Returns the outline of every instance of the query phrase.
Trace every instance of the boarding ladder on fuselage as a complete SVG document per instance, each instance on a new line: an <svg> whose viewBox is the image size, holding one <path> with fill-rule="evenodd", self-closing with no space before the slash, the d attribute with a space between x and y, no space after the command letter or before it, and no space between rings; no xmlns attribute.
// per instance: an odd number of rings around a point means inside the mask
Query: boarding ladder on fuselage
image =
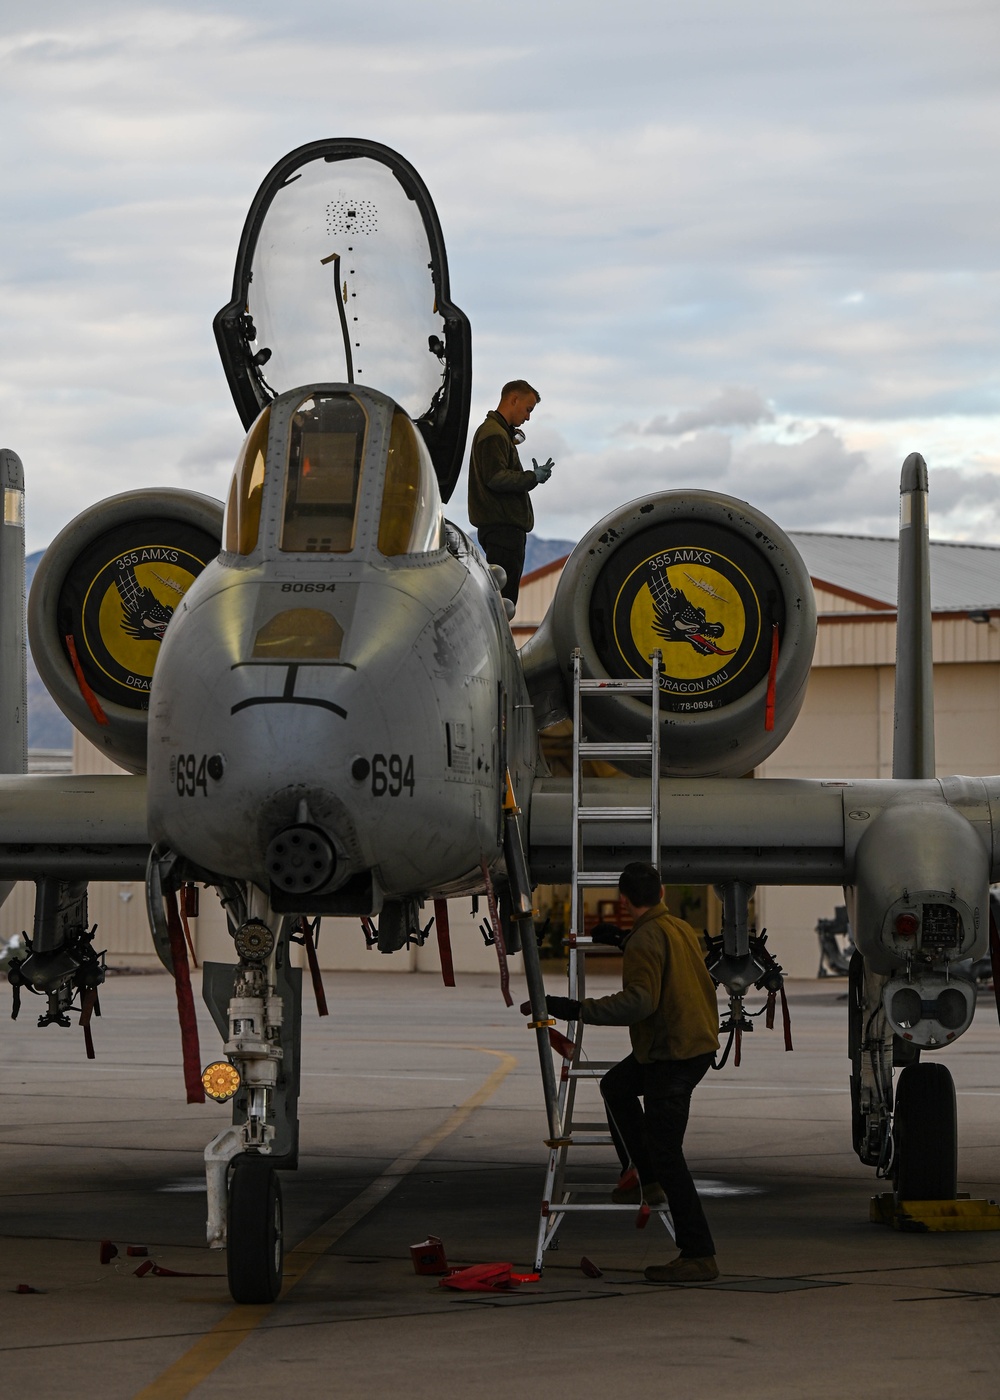
<svg viewBox="0 0 1000 1400"><path fill-rule="evenodd" d="M650 678L596 680L582 677L580 649L573 652L573 754L572 799L573 845L570 928L567 939L569 999L582 1000L586 997L586 957L596 946L586 930L584 893L587 888L617 887L620 871L587 869L585 832L591 823L649 823L651 862L659 869L660 849L659 761L660 751L659 715L661 652L652 652ZM600 1100L601 1119L577 1117L577 1087L581 1081L598 1082L615 1061L588 1061L583 1052L584 1023L569 1023L566 1036L552 1034L553 1048L563 1055L556 1101L559 1136L548 1140L549 1155L538 1229L535 1269L540 1271L546 1251L554 1245L558 1231L566 1215L593 1212L646 1213L646 1207L614 1204L610 1198L615 1181L601 1183L570 1179L568 1157L571 1148L614 1145ZM648 740L628 742L589 741L584 736L583 709L585 700L596 699L613 691L650 698L650 732ZM650 799L644 807L596 805L584 802L583 763L596 760L649 765ZM672 1237L674 1230L666 1207L647 1212L658 1216ZM601 1197L595 1202L579 1200L581 1196Z"/></svg>

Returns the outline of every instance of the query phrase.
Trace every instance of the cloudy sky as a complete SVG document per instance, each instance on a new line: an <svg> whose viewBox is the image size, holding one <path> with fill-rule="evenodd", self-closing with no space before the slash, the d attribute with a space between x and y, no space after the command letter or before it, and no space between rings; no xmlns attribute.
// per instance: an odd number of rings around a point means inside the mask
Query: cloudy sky
<svg viewBox="0 0 1000 1400"><path fill-rule="evenodd" d="M525 450L557 459L553 480L536 494L539 534L572 539L622 500L652 490L698 485L751 499L787 528L894 532L900 460L913 449L929 459L935 537L1000 542L1000 6L988 0L548 0L542 5L515 0L376 0L350 7L336 0L189 0L183 3L0 0L0 442L22 455L28 483L28 548L37 548L94 499L139 485L175 484L221 497L242 433L214 349L210 318L229 298L236 242L248 204L269 167L290 148L323 136L367 136L395 147L417 166L435 197L449 250L453 296L474 324L474 424L507 378L524 375L543 393ZM464 481L449 513L464 520Z"/></svg>

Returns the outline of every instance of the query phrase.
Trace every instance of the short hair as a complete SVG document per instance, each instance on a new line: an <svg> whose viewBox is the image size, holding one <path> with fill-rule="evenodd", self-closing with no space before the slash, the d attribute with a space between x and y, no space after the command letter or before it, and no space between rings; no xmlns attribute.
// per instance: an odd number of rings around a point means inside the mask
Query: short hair
<svg viewBox="0 0 1000 1400"><path fill-rule="evenodd" d="M518 379L507 382L503 387L501 393L501 400L513 393L522 394L530 393L535 396L536 403L540 401L540 393L524 379Z"/></svg>
<svg viewBox="0 0 1000 1400"><path fill-rule="evenodd" d="M660 873L650 862L631 862L623 869L618 884L620 893L638 908L651 906L657 904L661 897L662 881Z"/></svg>

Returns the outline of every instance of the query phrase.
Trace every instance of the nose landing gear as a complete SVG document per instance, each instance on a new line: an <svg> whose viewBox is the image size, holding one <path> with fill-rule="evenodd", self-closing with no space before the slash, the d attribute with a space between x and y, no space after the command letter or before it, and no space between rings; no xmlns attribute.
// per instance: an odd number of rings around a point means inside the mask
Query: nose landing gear
<svg viewBox="0 0 1000 1400"><path fill-rule="evenodd" d="M284 1250L282 1195L277 1170L297 1167L299 1067L301 1040L301 970L289 966L289 936L297 920L274 915L260 892L251 890L252 917L231 920L239 966L206 962L203 977L204 997L225 1040L226 1056L240 1077L232 1099L232 1124L217 1135L205 1150L208 1191L208 1241L210 1248L226 1248L229 1288L236 1303L265 1304L273 1302L281 1291ZM243 916L248 911L241 897L236 906Z"/></svg>
<svg viewBox="0 0 1000 1400"><path fill-rule="evenodd" d="M284 1252L282 1192L277 1174L267 1160L244 1154L235 1159L229 1183L227 1272L230 1290L235 1303L265 1304L275 1301L281 1289Z"/></svg>

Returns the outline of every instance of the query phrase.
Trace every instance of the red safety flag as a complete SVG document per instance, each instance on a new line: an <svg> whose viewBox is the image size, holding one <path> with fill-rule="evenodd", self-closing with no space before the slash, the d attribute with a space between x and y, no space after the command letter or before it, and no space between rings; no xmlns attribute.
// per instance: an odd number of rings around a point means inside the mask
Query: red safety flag
<svg viewBox="0 0 1000 1400"><path fill-rule="evenodd" d="M771 654L766 695L765 716L765 732L772 732L775 724L776 678L779 650L779 638L778 627L775 622L772 626L772 637Z"/></svg>
<svg viewBox="0 0 1000 1400"><path fill-rule="evenodd" d="M185 941L177 905L176 893L172 890L166 896L167 919L179 1020L181 1033L184 1076L188 1103L205 1103L205 1093L201 1078L201 1061L195 1005L191 986Z"/></svg>
<svg viewBox="0 0 1000 1400"><path fill-rule="evenodd" d="M448 903L446 899L435 899L434 909L438 948L444 985L453 988L456 984L450 935L450 926L448 910Z"/></svg>

